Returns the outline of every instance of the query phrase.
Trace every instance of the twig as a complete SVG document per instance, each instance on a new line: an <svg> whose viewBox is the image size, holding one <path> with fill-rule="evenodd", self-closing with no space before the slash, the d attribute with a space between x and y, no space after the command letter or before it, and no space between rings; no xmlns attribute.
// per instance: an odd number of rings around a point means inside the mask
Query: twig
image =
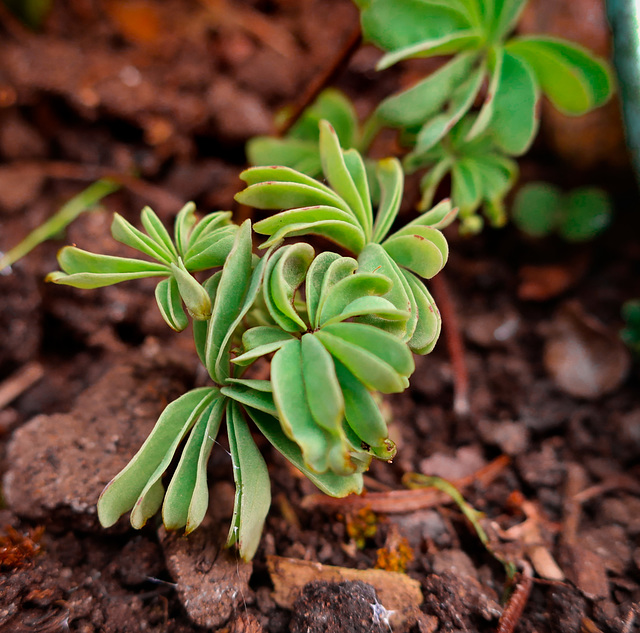
<svg viewBox="0 0 640 633"><path fill-rule="evenodd" d="M633 626L637 615L636 606L631 606L623 627L620 633L632 633Z"/></svg>
<svg viewBox="0 0 640 633"><path fill-rule="evenodd" d="M496 633L513 633L521 617L529 597L533 583L533 574L531 566L525 561L520 561L523 569L520 575L519 581L515 589L511 595L499 621Z"/></svg>
<svg viewBox="0 0 640 633"><path fill-rule="evenodd" d="M354 495L344 498L335 498L320 494L313 494L305 497L302 502L302 506L307 510L318 506L337 510L343 510L347 509L356 510L367 506L374 512L386 514L405 513L446 504L452 500L450 496L438 490L430 488L422 488L413 490L394 490L386 492L379 492L367 493L361 496ZM478 480L485 486L492 482L504 469L509 462L507 457L501 456L472 475L451 483L458 489L463 490Z"/></svg>
<svg viewBox="0 0 640 633"><path fill-rule="evenodd" d="M44 374L44 370L41 364L35 361L24 366L0 385L0 410L1 410L42 378Z"/></svg>
<svg viewBox="0 0 640 633"><path fill-rule="evenodd" d="M470 411L468 370L466 362L464 344L461 333L459 321L446 278L441 272L432 279L430 283L436 303L442 315L444 338L450 358L453 373L454 389L454 398L453 409L455 414L462 417L468 415Z"/></svg>
<svg viewBox="0 0 640 633"><path fill-rule="evenodd" d="M621 474L611 476L604 481L583 490L574 496L574 501L581 504L587 502L593 498L603 495L613 490L622 489L629 492L640 493L640 486L635 479L625 474Z"/></svg>
<svg viewBox="0 0 640 633"><path fill-rule="evenodd" d="M290 116L278 128L276 132L278 136L284 136L293 126L298 120L307 107L313 103L323 89L330 84L346 64L359 47L361 42L361 30L359 22L353 30L344 44L330 64L325 68L323 72L316 76L299 99L294 105Z"/></svg>

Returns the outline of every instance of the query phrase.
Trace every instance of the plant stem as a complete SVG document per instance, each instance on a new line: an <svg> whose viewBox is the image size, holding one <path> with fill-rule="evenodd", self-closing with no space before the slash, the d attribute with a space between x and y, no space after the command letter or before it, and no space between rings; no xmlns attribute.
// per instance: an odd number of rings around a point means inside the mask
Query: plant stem
<svg viewBox="0 0 640 633"><path fill-rule="evenodd" d="M356 27L352 31L344 44L330 64L308 85L306 90L294 105L291 114L282 125L278 127L276 134L280 137L284 136L295 124L307 108L311 105L326 86L330 84L347 63L360 46L361 42L361 30L359 21Z"/></svg>
<svg viewBox="0 0 640 633"><path fill-rule="evenodd" d="M444 338L451 361L454 386L454 396L453 411L458 416L466 416L470 413L468 368L466 363L464 343L461 334L459 321L447 281L442 272L430 281L436 303L442 315Z"/></svg>

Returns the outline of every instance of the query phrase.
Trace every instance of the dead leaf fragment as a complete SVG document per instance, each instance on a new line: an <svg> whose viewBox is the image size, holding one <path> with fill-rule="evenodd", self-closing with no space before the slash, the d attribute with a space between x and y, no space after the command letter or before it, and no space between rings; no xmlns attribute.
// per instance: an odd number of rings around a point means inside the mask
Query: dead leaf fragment
<svg viewBox="0 0 640 633"><path fill-rule="evenodd" d="M629 352L620 339L615 331L610 329L585 312L581 305L576 302L568 302L562 306L554 318L544 351L544 363L547 370L559 388L572 396L590 399L598 398L617 389L627 376L631 361Z"/></svg>
<svg viewBox="0 0 640 633"><path fill-rule="evenodd" d="M411 627L416 621L416 615L423 600L419 582L402 573L379 570L361 570L325 565L315 562L275 556L267 556L267 563L271 579L274 585L273 597L279 607L291 609L306 584L313 581L340 582L358 580L371 585L375 588L379 601L387 611L394 611L390 621L397 627Z"/></svg>
<svg viewBox="0 0 640 633"><path fill-rule="evenodd" d="M518 289L518 297L523 300L532 301L546 301L562 294L577 283L585 275L588 265L588 258L580 257L564 265L524 266L519 270L520 283Z"/></svg>

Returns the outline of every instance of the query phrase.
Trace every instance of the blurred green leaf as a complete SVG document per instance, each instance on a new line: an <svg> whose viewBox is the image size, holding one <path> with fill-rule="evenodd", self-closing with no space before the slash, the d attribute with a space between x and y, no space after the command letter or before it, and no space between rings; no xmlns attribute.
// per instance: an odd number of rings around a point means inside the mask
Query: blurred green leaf
<svg viewBox="0 0 640 633"><path fill-rule="evenodd" d="M0 271L12 265L27 254L34 248L46 240L54 238L82 213L91 209L99 203L103 198L119 189L120 185L110 180L105 179L94 183L68 201L54 215L28 234L26 238L6 253L0 255Z"/></svg>

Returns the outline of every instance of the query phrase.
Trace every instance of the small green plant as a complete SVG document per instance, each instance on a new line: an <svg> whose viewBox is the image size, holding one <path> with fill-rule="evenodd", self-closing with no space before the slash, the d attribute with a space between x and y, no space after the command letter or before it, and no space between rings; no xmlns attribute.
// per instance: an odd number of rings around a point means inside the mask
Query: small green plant
<svg viewBox="0 0 640 633"><path fill-rule="evenodd" d="M308 131L317 113L357 137L359 150L365 152L381 127L398 128L402 144L410 150L403 159L406 173L427 169L421 182L420 212L431 207L438 185L450 176L452 203L458 208L462 232L477 233L485 222L477 212L480 207L492 226L501 226L508 220L503 200L519 176L515 158L528 151L539 129L539 99L543 93L556 108L569 115L580 115L605 103L612 93L611 73L606 63L581 47L561 39L543 36L510 37L527 0L354 0L360 10L364 38L387 52L376 66L381 71L402 60L420 57L451 56L440 68L406 90L383 100L358 132L352 108L334 93L322 95L285 139L255 139L248 145L248 156L253 165L269 164L269 150L289 164L316 176L318 167L315 129ZM473 109L480 98L483 105Z"/></svg>
<svg viewBox="0 0 640 633"><path fill-rule="evenodd" d="M521 155L529 148L538 130L538 101L542 92L555 107L567 114L579 115L603 104L611 94L611 76L607 64L579 46L560 39L543 36L509 37L527 0L424 0L355 0L361 10L362 28L366 39L387 51L378 64L379 71L408 58L452 55L450 61L409 89L386 99L379 105L374 116L383 124L401 129L405 140L412 148L406 159L409 171L426 166L429 170L423 181L423 208L428 207L437 184L446 174L451 173L453 203L459 207L463 230L476 231L483 225L479 217L472 217L481 203L493 225L501 225L506 220L501 204L515 177L515 164L507 157ZM483 104L476 113L471 110L487 84Z"/></svg>
<svg viewBox="0 0 640 633"><path fill-rule="evenodd" d="M192 316L195 347L212 383L190 391L168 405L144 444L130 462L106 487L98 502L98 517L108 527L129 510L132 525L138 528L161 509L166 528L193 531L203 520L208 503L206 465L221 427L225 420L236 486L235 508L227 544L237 544L242 557L249 560L255 553L270 502L270 485L267 467L250 433L251 420L269 442L323 491L337 497L362 490L362 475L374 457L389 461L397 452L373 393L403 392L414 369L412 351L425 354L432 349L440 331L440 316L421 279L434 276L446 262L449 248L439 229L454 218L449 204L445 202L389 236L402 198L403 174L397 159L380 160L377 171L382 198L375 218L362 159L356 150L343 150L334 129L322 120L319 135L320 160L327 185L288 167L252 168L241 175L249 186L236 197L257 208L285 209L253 226L256 232L270 237L261 245L262 257L253 254L251 222L235 226L227 212L214 212L197 221L192 203L179 211L172 236L148 207L141 214L144 233L116 214L111 228L114 238L144 254L148 259L125 258L90 253L74 246L62 248L58 258L61 270L50 274L48 280L81 288L95 288L137 278L157 277L156 299L164 319L174 330L183 330ZM282 243L287 238L314 234L329 238L355 257L327 251L317 254L308 242ZM253 379L247 372L255 360L273 354L269 381ZM162 478L182 446L182 453L165 492ZM200 272L208 276L201 284L193 274Z"/></svg>
<svg viewBox="0 0 640 633"><path fill-rule="evenodd" d="M523 186L515 197L512 214L514 223L524 232L533 237L543 237L554 232L569 242L580 242L590 240L603 231L609 225L611 217L611 201L607 193L601 189L594 187L577 188L565 193L555 186L544 182L534 182Z"/></svg>

